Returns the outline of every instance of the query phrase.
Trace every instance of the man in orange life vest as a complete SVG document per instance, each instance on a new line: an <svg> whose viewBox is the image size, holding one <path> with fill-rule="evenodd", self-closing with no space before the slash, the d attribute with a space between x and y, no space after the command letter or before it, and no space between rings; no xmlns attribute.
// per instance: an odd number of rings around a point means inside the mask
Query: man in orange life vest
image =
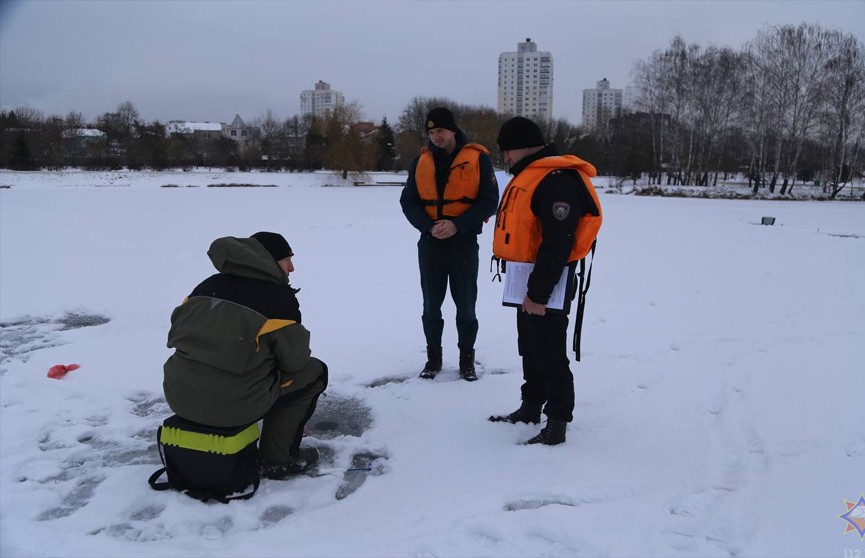
<svg viewBox="0 0 865 558"><path fill-rule="evenodd" d="M554 144L546 145L540 128L528 118L516 117L505 122L500 129L497 142L513 177L503 194L497 215L493 249L495 256L507 261L535 263L528 280L527 294L517 312L518 349L522 359L524 383L521 388L521 407L508 415L489 417L492 422L525 423L540 423L542 409L548 421L540 433L524 443L554 445L564 443L567 424L573 420L574 385L567 355L567 313L549 311L546 306L554 287L561 277L565 266L571 266L570 272L589 250L600 226L600 206L589 178L595 175L594 166L572 155L560 156Z"/></svg>
<svg viewBox="0 0 865 558"><path fill-rule="evenodd" d="M433 379L442 367L442 336L444 324L441 309L449 283L451 295L456 307L460 376L467 381L477 380L474 349L478 328L475 310L477 296L478 250L477 236L481 233L483 223L494 213L498 202L498 188L488 150L479 144L468 143L465 134L457 127L452 111L439 106L428 113L425 124L430 143L413 162L400 199L402 210L409 222L419 231L418 254L423 305L422 323L427 345L427 362L420 374L420 378Z"/></svg>

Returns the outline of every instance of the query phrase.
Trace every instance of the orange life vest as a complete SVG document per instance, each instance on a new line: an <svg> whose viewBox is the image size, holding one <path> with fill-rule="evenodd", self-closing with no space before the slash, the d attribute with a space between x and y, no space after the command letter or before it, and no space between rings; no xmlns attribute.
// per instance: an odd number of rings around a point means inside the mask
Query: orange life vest
<svg viewBox="0 0 865 558"><path fill-rule="evenodd" d="M602 222L601 208L597 194L589 177L596 175L596 170L591 164L572 155L543 157L531 163L510 181L504 192L497 214L493 246L494 255L502 260L520 262L534 263L542 240L542 233L540 223L531 210L531 201L538 184L551 172L558 169L572 169L579 173L598 210L598 215L586 214L579 219L568 261L573 262L583 259L589 252L596 238Z"/></svg>
<svg viewBox="0 0 865 558"><path fill-rule="evenodd" d="M479 160L481 153L488 154L489 150L478 144L470 143L462 146L451 165L448 179L444 192L444 197L440 200L435 178L435 165L433 153L427 148L423 148L416 167L415 178L419 196L424 206L425 211L430 218L436 220L446 217L459 217L473 204L477 197L480 183L480 171Z"/></svg>

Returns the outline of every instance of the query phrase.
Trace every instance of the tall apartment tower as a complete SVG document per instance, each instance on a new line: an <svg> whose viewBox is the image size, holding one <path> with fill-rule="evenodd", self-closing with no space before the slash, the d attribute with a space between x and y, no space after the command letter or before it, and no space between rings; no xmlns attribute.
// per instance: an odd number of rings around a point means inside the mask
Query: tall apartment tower
<svg viewBox="0 0 865 558"><path fill-rule="evenodd" d="M516 52L502 52L499 57L498 66L498 84L497 111L501 114L526 117L538 121L548 121L552 118L553 98L553 60L550 52L538 52L536 43L527 38L524 42L518 43Z"/></svg>
<svg viewBox="0 0 865 558"><path fill-rule="evenodd" d="M337 107L344 105L344 97L342 93L332 89L329 83L319 80L315 85L315 90L303 90L300 95L301 107L301 115L311 114L318 118L323 117L328 111L332 111Z"/></svg>
<svg viewBox="0 0 865 558"><path fill-rule="evenodd" d="M610 119L620 116L622 112L622 106L623 94L621 89L610 89L610 82L605 78L597 82L597 87L593 89L584 89L583 93L582 116L582 124L584 128L606 133Z"/></svg>

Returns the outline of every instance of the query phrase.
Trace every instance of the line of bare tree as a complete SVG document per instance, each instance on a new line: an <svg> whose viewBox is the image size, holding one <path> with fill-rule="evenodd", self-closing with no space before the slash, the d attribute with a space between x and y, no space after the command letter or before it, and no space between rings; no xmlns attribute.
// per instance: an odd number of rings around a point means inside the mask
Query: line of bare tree
<svg viewBox="0 0 865 558"><path fill-rule="evenodd" d="M755 194L762 188L789 195L797 181L819 183L828 196L834 197L853 179L862 175L865 132L865 49L857 38L837 31L805 23L766 28L740 50L687 43L679 36L634 66L635 111L626 111L594 130L585 130L563 119L546 122L546 135L564 153L574 153L593 163L601 174L630 178L650 185L715 185L732 174L746 176ZM0 168L26 169L63 167L153 169L201 166L279 170L333 169L347 175L372 170L405 170L427 140L423 124L426 113L435 106L449 106L470 140L490 147L495 162L503 163L494 143L498 128L507 117L489 107L460 104L448 98L419 96L408 101L393 129L386 118L379 124L365 122L362 107L353 101L320 118L293 116L284 119L269 109L252 121L248 147L219 134L208 138L168 133L161 122L144 123L131 102L125 102L88 125L79 113L47 117L37 110L26 107L0 113ZM105 135L85 138L72 132L90 127L99 129Z"/></svg>
<svg viewBox="0 0 865 558"><path fill-rule="evenodd" d="M637 107L646 113L651 143L650 181L660 184L665 178L668 184L705 185L717 183L719 173L726 171L745 171L755 194L763 186L773 193L780 182L780 194L790 193L796 181L820 180L831 198L836 196L862 168L865 133L865 53L861 42L853 36L816 25L778 26L763 30L741 50L687 44L681 37L675 37L666 49L655 51L647 60L638 62L633 75L638 92Z"/></svg>

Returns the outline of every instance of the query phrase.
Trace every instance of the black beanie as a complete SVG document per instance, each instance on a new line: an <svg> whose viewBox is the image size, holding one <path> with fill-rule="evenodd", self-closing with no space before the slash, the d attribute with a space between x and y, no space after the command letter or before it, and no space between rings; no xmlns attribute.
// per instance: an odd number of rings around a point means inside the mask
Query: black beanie
<svg viewBox="0 0 865 558"><path fill-rule="evenodd" d="M426 120L425 128L428 132L433 129L438 128L447 129L456 133L458 130L453 114L449 109L442 107L438 107L432 109L428 114Z"/></svg>
<svg viewBox="0 0 865 558"><path fill-rule="evenodd" d="M500 150L505 151L546 145L545 144L542 131L537 124L526 118L517 116L506 121L500 128L497 139L497 144Z"/></svg>
<svg viewBox="0 0 865 558"><path fill-rule="evenodd" d="M262 244L269 254L277 261L294 256L290 246L283 236L277 233L269 232L257 232L250 237Z"/></svg>

